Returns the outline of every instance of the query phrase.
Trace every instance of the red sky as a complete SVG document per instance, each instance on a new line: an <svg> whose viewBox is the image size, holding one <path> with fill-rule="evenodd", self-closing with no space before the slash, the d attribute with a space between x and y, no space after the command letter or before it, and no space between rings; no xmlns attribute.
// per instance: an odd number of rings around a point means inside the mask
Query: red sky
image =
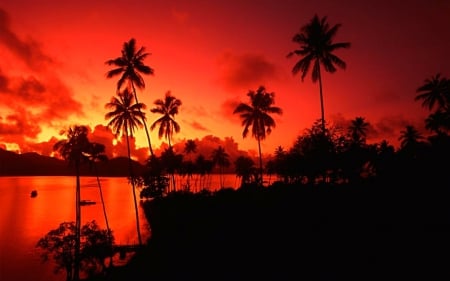
<svg viewBox="0 0 450 281"><path fill-rule="evenodd" d="M277 126L262 144L263 153L272 153L278 145L289 148L297 137L320 117L319 88L308 75L304 82L290 71L298 57L286 58L287 54L298 47L291 39L295 33L316 14L327 17L330 24L342 24L335 41L352 43L352 48L335 52L347 63L347 69L323 74L325 117L328 122L345 126L349 120L361 115L370 123L369 142L384 139L395 145L402 129L409 123L422 130L427 112L415 98L417 88L428 78L437 73L450 77L450 1L426 0L312 1L295 0L165 1L142 1L130 0L102 1L0 0L0 147L23 152L34 151L46 154L51 152L52 137L61 138L57 132L73 124L87 125L92 128L95 140L111 143L112 135L99 125L106 126L104 105L114 96L117 79L107 79L105 73L110 69L104 61L119 56L123 43L133 38L150 53L144 62L155 70L154 76L144 76L146 88L138 93L139 101L151 108L155 99L162 98L168 90L183 102L176 119L182 127L173 142L189 139L207 140L211 143L225 141L242 150L257 150L256 141L249 136L243 140L240 119L231 113L239 101L247 102L246 93L262 85L275 94L275 105L283 108L283 115L275 117ZM144 129L136 134L136 148L147 147ZM163 140L158 139L157 131L152 131L151 138L156 150ZM147 120L150 125L158 116L147 111Z"/></svg>

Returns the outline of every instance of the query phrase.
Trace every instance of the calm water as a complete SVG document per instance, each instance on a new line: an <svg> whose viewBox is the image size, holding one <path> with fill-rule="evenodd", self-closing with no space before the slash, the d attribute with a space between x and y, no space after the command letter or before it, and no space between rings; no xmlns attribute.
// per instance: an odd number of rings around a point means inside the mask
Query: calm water
<svg viewBox="0 0 450 281"><path fill-rule="evenodd" d="M75 177L0 177L0 281L20 281L24 280L43 281L54 281L65 280L65 273L54 275L53 266L50 262L43 264L40 258L39 249L35 248L37 241L49 231L58 227L61 222L68 221L75 221ZM117 244L138 244L132 190L126 178L100 178L101 182L109 224L113 232ZM106 228L97 181L95 177L81 177L81 198L97 202L97 204L82 207L82 225L88 221L95 220L102 228ZM145 237L149 237L150 229L141 209L140 211L141 234ZM38 196L34 198L29 197L32 190L38 190Z"/></svg>
<svg viewBox="0 0 450 281"><path fill-rule="evenodd" d="M57 228L61 222L70 221L75 221L75 177L0 177L0 281L65 281L65 272L54 275L52 262L41 263L39 248L35 248L37 241L51 230ZM126 178L100 178L109 224L113 232L116 244L138 244L137 238L133 198L131 187L128 183ZM81 199L88 199L98 203L82 207L82 225L88 221L95 220L102 228L106 228L97 181L96 177L81 177ZM144 241L150 234L150 228L141 209L140 214L141 233ZM217 190L220 185L218 174L203 180L203 185L213 187L208 189ZM239 185L239 180L233 175L225 175L224 180L224 186L234 188ZM198 187L200 179L193 177L190 182L194 192ZM177 178L177 186L181 186L186 182L186 178ZM38 190L38 196L34 198L29 197L32 190Z"/></svg>

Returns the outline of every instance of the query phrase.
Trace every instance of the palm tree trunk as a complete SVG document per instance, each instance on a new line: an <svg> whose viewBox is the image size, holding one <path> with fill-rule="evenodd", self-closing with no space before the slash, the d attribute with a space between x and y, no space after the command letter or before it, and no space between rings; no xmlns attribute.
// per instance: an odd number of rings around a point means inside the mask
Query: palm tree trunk
<svg viewBox="0 0 450 281"><path fill-rule="evenodd" d="M99 189L100 196L102 204L102 207L108 234L108 242L110 245L112 251L112 242L111 231L110 229L105 205L104 200L102 189L100 181L98 174L97 166L93 163ZM111 250L110 261L110 265L112 265L112 252Z"/></svg>
<svg viewBox="0 0 450 281"><path fill-rule="evenodd" d="M261 185L262 187L263 183L263 170L262 157L261 148L260 139L259 137L257 138L258 144L259 155L260 169L260 178L259 182Z"/></svg>
<svg viewBox="0 0 450 281"><path fill-rule="evenodd" d="M171 175L173 187L173 191L176 191L176 184L175 179L174 172L171 172ZM168 139L169 149L173 152L171 145L170 136Z"/></svg>
<svg viewBox="0 0 450 281"><path fill-rule="evenodd" d="M146 134L148 142L150 154L152 156L154 155L151 143L150 136L145 119L146 118L142 118L142 120ZM133 93L137 104L139 103L137 95L134 84L135 83L131 82ZM138 109L141 114L141 110L139 107Z"/></svg>
<svg viewBox="0 0 450 281"><path fill-rule="evenodd" d="M76 218L75 241L75 246L74 269L74 280L77 281L79 280L80 259L80 255L81 223L81 209L80 200L81 196L80 191L80 176L79 165L80 165L79 161L76 161L75 165L76 173Z"/></svg>
<svg viewBox="0 0 450 281"><path fill-rule="evenodd" d="M129 142L128 132L126 132L127 148L128 152L129 164L129 170L132 187L134 203L135 212L136 220L137 234L138 236L139 246L142 246L142 241L141 237L140 228L139 218L137 202L136 198L135 185L134 173L133 172L131 154Z"/></svg>
<svg viewBox="0 0 450 281"><path fill-rule="evenodd" d="M322 129L323 133L325 133L325 129L324 107L323 96L322 87L322 83L320 67L320 63L317 59L316 62L318 69L318 76L320 95L321 115L321 117Z"/></svg>

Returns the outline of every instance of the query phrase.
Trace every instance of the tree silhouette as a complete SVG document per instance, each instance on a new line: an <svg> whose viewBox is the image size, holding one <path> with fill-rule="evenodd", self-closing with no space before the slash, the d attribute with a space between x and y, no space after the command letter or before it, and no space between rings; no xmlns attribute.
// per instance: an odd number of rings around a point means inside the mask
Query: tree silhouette
<svg viewBox="0 0 450 281"><path fill-rule="evenodd" d="M153 103L157 106L149 110L153 113L158 113L162 115L162 116L153 122L150 128L152 131L159 125L158 135L160 139L164 136L168 142L170 151L172 148L171 139L174 132L177 133L180 131L180 126L175 120L175 115L178 114L178 110L182 103L181 100L177 99L176 97L172 96L170 91L167 91L165 95L164 99L158 99ZM173 185L175 191L175 177L173 172L171 174Z"/></svg>
<svg viewBox="0 0 450 281"><path fill-rule="evenodd" d="M42 249L41 258L46 262L51 256L55 263L55 272L57 273L62 270L66 271L66 281L79 280L73 271L75 263L75 253L77 241L76 226L75 222L62 222L57 228L50 231L36 243L36 247ZM106 230L101 230L95 221L85 223L80 231L81 243L80 249L81 255L81 262L80 271L84 272L90 277L94 277L94 274L103 274L105 269L104 262L105 258L112 255L111 243L114 243L114 237Z"/></svg>
<svg viewBox="0 0 450 281"><path fill-rule="evenodd" d="M422 106L428 108L430 111L434 109L439 110L446 110L446 111L450 109L450 82L447 78L443 77L438 73L430 78L425 80L424 84L417 88L416 92L419 93L415 98L415 101L422 100Z"/></svg>
<svg viewBox="0 0 450 281"><path fill-rule="evenodd" d="M337 70L337 67L344 69L346 68L346 64L343 60L336 56L333 52L339 49L345 49L349 48L351 44L347 42L334 43L333 40L342 24L337 24L331 27L327 21L327 17L320 18L316 14L306 25L302 26L299 32L295 34L291 41L298 44L300 48L291 52L287 56L288 58L294 55L300 56L301 58L293 67L292 72L294 75L300 72L302 73L301 78L302 82L312 66L312 81L314 82L318 81L319 83L321 111L322 130L325 131L324 105L323 102L321 64L326 72L333 73Z"/></svg>
<svg viewBox="0 0 450 281"><path fill-rule="evenodd" d="M194 163L191 159L184 162L184 169L188 175L187 187L190 188L190 181L192 177L192 175L195 171L195 167L196 168ZM197 150L197 145L195 141L191 139L190 139L185 142L184 152L187 154L185 155L190 155L191 153L195 153Z"/></svg>
<svg viewBox="0 0 450 281"><path fill-rule="evenodd" d="M348 128L349 135L352 143L360 145L365 143L368 129L370 124L366 122L364 117L356 117L355 119L351 120L351 124Z"/></svg>
<svg viewBox="0 0 450 281"><path fill-rule="evenodd" d="M171 146L171 139L174 132L177 133L180 131L180 126L175 120L175 115L178 114L179 108L182 104L181 100L177 99L176 97L172 96L169 90L165 95L164 99L158 99L153 103L157 106L149 110L153 113L157 113L162 115L161 117L154 121L150 128L152 131L159 125L158 135L160 139L164 136L168 142L170 148Z"/></svg>
<svg viewBox="0 0 450 281"><path fill-rule="evenodd" d="M212 155L212 162L219 167L220 179L220 187L223 188L224 186L224 181L223 176L224 170L223 172L224 167L229 167L230 165L229 157L228 153L226 153L224 148L220 145L217 149L213 150Z"/></svg>
<svg viewBox="0 0 450 281"><path fill-rule="evenodd" d="M101 161L104 162L108 160L107 156L105 153L105 147L103 144L91 142L89 145L89 149L87 153L85 153L89 161L90 166L93 168L95 173L99 190L105 222L107 228L108 234L108 238L112 238L112 232L110 228L105 205L102 188L100 180L96 163ZM110 263L112 266L112 255L110 258ZM112 246L112 239L110 239L111 248Z"/></svg>
<svg viewBox="0 0 450 281"><path fill-rule="evenodd" d="M251 183L251 176L255 174L255 169L254 162L250 157L241 155L235 160L234 164L235 168L236 176L241 178L241 185L239 186L243 187Z"/></svg>
<svg viewBox="0 0 450 281"><path fill-rule="evenodd" d="M89 150L90 144L87 137L88 129L86 126L77 126L70 127L66 130L61 131L61 134L65 134L67 138L59 141L55 143L53 149L58 152L60 156L70 163L68 164L74 166L76 175L76 200L75 207L76 211L75 238L75 247L73 275L74 280L79 280L80 262L80 242L81 220L81 209L80 200L81 196L80 185L80 165L87 160L83 154Z"/></svg>
<svg viewBox="0 0 450 281"><path fill-rule="evenodd" d="M145 88L145 83L141 74L152 75L154 74L154 70L150 67L144 64L144 59L151 53L147 53L145 47L141 47L137 50L135 38L131 38L128 42L124 42L121 52L121 56L114 59L107 60L105 63L110 66L115 67L106 73L107 78L111 78L121 75L117 83L117 91L120 92L127 81L126 87L131 89L137 104L139 104L136 88L143 89ZM145 118L142 118L141 121L145 130L150 151L150 155L153 155L153 151L151 143L150 135L148 131ZM137 109L141 111L141 108Z"/></svg>
<svg viewBox="0 0 450 281"><path fill-rule="evenodd" d="M260 176L259 181L262 185L263 175L262 155L261 148L261 141L266 138L266 134L270 134L272 130L272 127L275 127L275 121L269 114L282 114L281 108L273 106L274 102L274 93L268 93L264 86L260 86L256 91L250 91L246 94L250 99L250 104L241 103L236 107L233 113L235 114L239 114L242 121L242 126L244 126L243 134L243 138L247 137L249 131L249 127L251 127L252 136L257 140L258 144L260 171Z"/></svg>
<svg viewBox="0 0 450 281"><path fill-rule="evenodd" d="M400 140L400 148L403 149L411 147L416 147L420 140L424 139L424 138L422 134L413 126L411 125L407 125L404 130L400 131L401 136L397 139Z"/></svg>
<svg viewBox="0 0 450 281"><path fill-rule="evenodd" d="M197 150L197 145L195 141L191 139L187 140L185 144L184 151L186 154L195 153Z"/></svg>
<svg viewBox="0 0 450 281"><path fill-rule="evenodd" d="M141 237L138 210L135 187L135 176L133 170L129 138L133 136L134 130L138 127L144 124L140 121L146 119L145 114L141 110L145 108L145 105L141 103L134 103L134 96L129 91L127 87L123 92L118 93L118 97L112 97L110 102L105 105L105 108L112 111L105 113L105 119L109 120L107 126L111 128L117 137L125 134L127 145L129 168L129 173L131 181L136 219L136 223L139 245L142 245L142 241Z"/></svg>

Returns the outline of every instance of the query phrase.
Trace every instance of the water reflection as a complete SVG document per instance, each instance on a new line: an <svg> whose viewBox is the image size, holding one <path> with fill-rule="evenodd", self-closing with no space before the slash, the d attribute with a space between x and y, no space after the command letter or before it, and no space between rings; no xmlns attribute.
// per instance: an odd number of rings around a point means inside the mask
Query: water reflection
<svg viewBox="0 0 450 281"><path fill-rule="evenodd" d="M75 221L75 177L0 177L0 205L2 209L0 213L0 276L2 281L32 280L43 281L51 281L64 280L64 275L54 275L50 263L42 264L39 255L38 251L35 247L37 241L49 231L59 226L62 221ZM132 192L131 187L128 183L126 178L102 178L101 181L108 219L117 244L130 244L137 243L136 225ZM82 224L95 219L101 228L106 228L97 181L95 177L86 177L81 179L81 198L96 201L95 205L82 206ZM149 227L141 209L140 211L141 234L146 238L150 235ZM29 197L32 190L38 190L38 196L34 198Z"/></svg>

